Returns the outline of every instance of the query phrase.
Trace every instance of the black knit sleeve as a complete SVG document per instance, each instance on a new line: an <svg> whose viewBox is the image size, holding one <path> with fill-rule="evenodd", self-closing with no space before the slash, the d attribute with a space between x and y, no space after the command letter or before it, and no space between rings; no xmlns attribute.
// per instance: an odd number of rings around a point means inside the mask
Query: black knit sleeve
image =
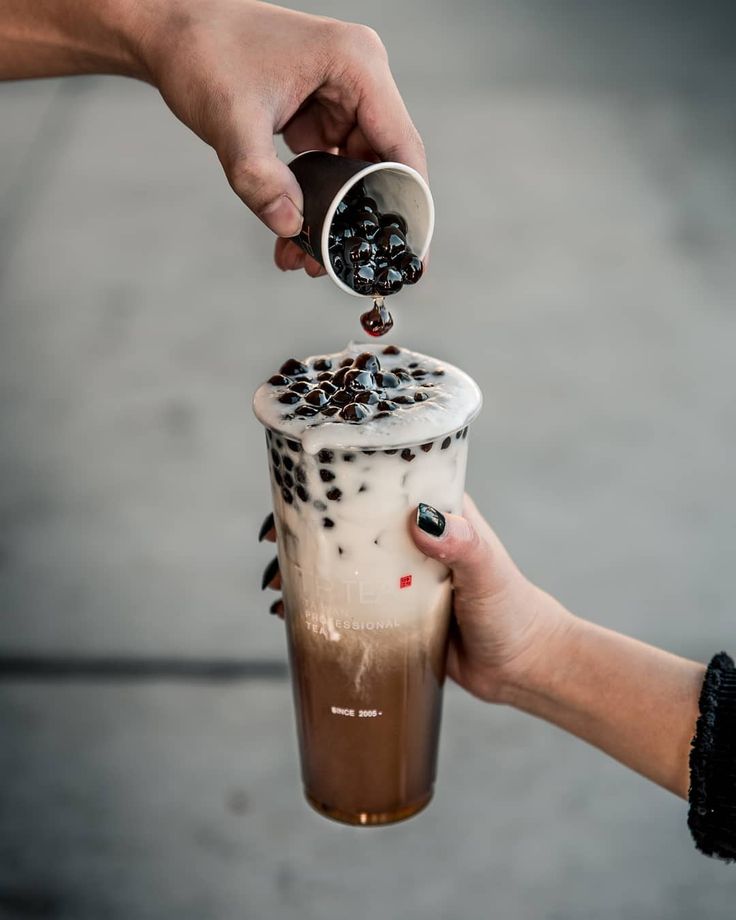
<svg viewBox="0 0 736 920"><path fill-rule="evenodd" d="M733 661L724 651L713 657L706 672L699 702L700 712L690 754L690 782L688 824L697 848L703 853L730 862L736 859L736 670Z"/></svg>

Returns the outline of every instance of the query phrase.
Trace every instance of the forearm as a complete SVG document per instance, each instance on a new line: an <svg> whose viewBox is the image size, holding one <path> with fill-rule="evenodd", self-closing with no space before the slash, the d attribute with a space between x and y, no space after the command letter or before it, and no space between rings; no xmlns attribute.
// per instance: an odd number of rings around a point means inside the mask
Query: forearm
<svg viewBox="0 0 736 920"><path fill-rule="evenodd" d="M629 767L682 797L687 797L689 782L688 754L698 715L698 703L705 667L570 615L551 597L543 595L542 603L548 606L550 615L559 617L560 627L538 655L533 667L526 667L523 678L513 679L503 696L505 702L557 725L599 748Z"/></svg>
<svg viewBox="0 0 736 920"><path fill-rule="evenodd" d="M146 73L139 47L145 34L151 11L161 5L144 0L29 0L0 0L0 79L16 79L90 73L112 73L145 78Z"/></svg>

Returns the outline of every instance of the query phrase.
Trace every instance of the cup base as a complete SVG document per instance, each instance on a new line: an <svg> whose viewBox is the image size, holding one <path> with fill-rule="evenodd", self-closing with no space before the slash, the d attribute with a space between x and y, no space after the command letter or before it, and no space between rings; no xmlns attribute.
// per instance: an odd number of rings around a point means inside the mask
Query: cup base
<svg viewBox="0 0 736 920"><path fill-rule="evenodd" d="M305 797L310 806L321 815L335 821L353 826L377 826L395 823L409 819L424 809L432 799L434 790L430 789L426 795L415 802L392 811L382 812L346 812L320 802L314 798L305 790Z"/></svg>

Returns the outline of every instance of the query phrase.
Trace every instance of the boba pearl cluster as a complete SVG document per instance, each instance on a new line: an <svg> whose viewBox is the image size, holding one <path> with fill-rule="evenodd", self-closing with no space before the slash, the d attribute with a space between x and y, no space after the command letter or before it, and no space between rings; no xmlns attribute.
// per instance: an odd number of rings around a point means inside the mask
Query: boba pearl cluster
<svg viewBox="0 0 736 920"><path fill-rule="evenodd" d="M360 294L378 297L385 297L400 291L404 285L414 284L422 277L423 263L409 246L406 238L407 226L403 216L392 212L381 213L374 198L368 195L362 181L353 186L337 207L329 234L329 258L336 275L348 286Z"/></svg>
<svg viewBox="0 0 736 920"><path fill-rule="evenodd" d="M255 414L267 428L297 441L309 453L316 453L321 449L379 446L389 448L425 443L463 428L479 411L481 403L480 391L472 379L457 368L425 355L392 345L383 347L352 344L338 353L304 359L290 358L257 391L254 398Z"/></svg>

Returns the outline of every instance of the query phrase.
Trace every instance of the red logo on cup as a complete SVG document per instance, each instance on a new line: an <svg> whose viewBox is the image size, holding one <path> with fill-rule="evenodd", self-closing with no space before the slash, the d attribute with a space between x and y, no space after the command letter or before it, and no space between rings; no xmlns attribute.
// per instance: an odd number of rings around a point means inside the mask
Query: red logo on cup
<svg viewBox="0 0 736 920"><path fill-rule="evenodd" d="M405 575L400 577L400 589L411 587L412 583L412 575L408 574L410 575Z"/></svg>

